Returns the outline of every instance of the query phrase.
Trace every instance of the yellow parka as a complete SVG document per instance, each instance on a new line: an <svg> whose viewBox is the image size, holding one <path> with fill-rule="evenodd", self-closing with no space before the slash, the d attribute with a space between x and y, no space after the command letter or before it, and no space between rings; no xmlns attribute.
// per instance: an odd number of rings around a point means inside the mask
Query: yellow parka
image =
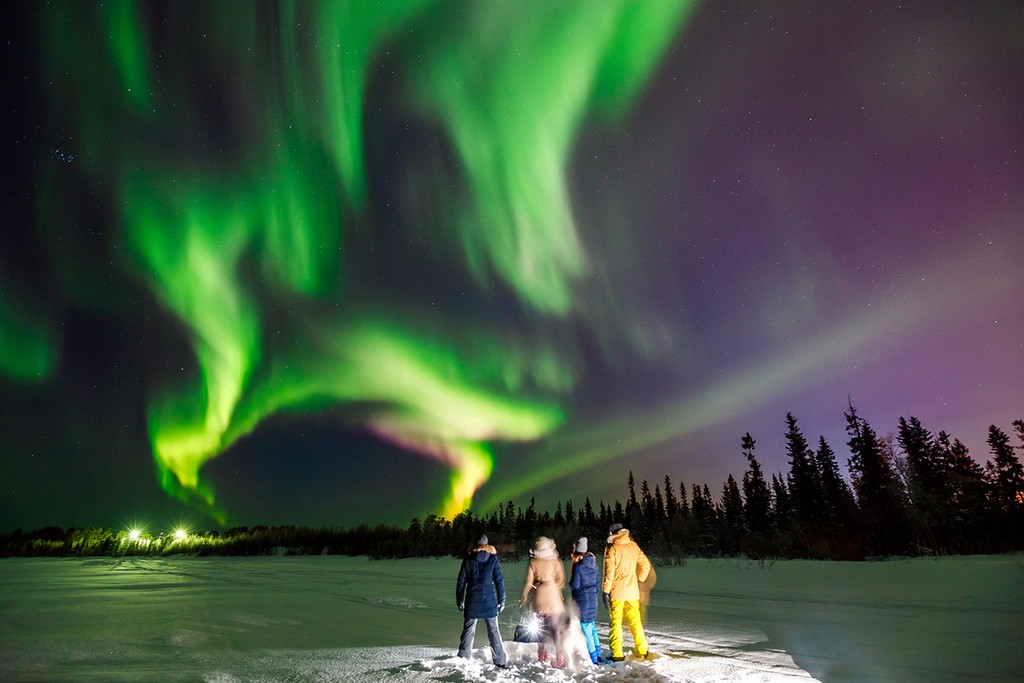
<svg viewBox="0 0 1024 683"><path fill-rule="evenodd" d="M650 561L630 536L628 530L623 528L608 538L609 545L605 552L603 570L602 592L610 594L611 599L627 601L640 599L638 581L646 580L651 570Z"/></svg>

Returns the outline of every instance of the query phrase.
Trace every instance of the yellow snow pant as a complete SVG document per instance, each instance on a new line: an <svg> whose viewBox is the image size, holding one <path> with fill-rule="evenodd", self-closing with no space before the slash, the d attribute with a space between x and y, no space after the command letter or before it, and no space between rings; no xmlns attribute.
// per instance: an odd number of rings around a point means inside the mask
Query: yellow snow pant
<svg viewBox="0 0 1024 683"><path fill-rule="evenodd" d="M624 615L628 622L638 656L644 656L648 653L649 647L641 620L640 605L639 600L612 600L610 610L610 624L609 641L612 658L623 658L623 643L622 624Z"/></svg>

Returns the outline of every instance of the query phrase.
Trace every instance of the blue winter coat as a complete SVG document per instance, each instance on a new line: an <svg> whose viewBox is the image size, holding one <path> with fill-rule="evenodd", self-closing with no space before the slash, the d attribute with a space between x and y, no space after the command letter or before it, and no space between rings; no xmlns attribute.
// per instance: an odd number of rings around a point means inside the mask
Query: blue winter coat
<svg viewBox="0 0 1024 683"><path fill-rule="evenodd" d="M456 603L464 606L464 617L468 619L488 618L498 616L498 603L504 603L506 597L504 580L494 546L475 547L463 561L456 581Z"/></svg>
<svg viewBox="0 0 1024 683"><path fill-rule="evenodd" d="M574 600L580 613L579 618L582 623L596 621L598 605L599 582L595 556L591 553L587 553L572 564L571 577L569 583Z"/></svg>

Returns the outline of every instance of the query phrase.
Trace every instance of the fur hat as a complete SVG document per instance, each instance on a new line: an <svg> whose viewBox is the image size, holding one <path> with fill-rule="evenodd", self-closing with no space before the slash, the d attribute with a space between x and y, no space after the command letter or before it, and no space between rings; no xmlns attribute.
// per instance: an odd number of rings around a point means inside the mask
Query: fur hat
<svg viewBox="0 0 1024 683"><path fill-rule="evenodd" d="M557 557L556 544L552 539L541 536L536 540L534 548L531 552L533 557L544 559Z"/></svg>
<svg viewBox="0 0 1024 683"><path fill-rule="evenodd" d="M581 554L588 552L588 541L586 537L580 537L576 542L574 548L574 552Z"/></svg>
<svg viewBox="0 0 1024 683"><path fill-rule="evenodd" d="M478 539L477 544L479 546L485 546L489 544L489 540L486 534L484 534Z"/></svg>

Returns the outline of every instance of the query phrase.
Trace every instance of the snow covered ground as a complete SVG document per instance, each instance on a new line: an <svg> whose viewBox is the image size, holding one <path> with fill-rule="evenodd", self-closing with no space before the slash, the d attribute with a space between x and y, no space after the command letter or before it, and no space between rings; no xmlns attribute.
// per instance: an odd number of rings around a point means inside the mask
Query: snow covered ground
<svg viewBox="0 0 1024 683"><path fill-rule="evenodd" d="M650 662L560 671L536 662L534 647L510 642L516 615L513 607L502 613L502 627L510 655L511 668L501 671L490 665L484 629L480 624L473 661L454 657L462 621L453 597L458 560L442 559L383 561L344 557L0 559L0 681L206 681L214 683L300 681L388 682L435 681L578 681L737 681L1024 681L1024 555L897 560L863 563L784 561L762 564L740 560L689 560L683 567L660 567L647 622L652 648L662 656ZM525 563L504 563L511 604L518 596L525 572Z"/></svg>

